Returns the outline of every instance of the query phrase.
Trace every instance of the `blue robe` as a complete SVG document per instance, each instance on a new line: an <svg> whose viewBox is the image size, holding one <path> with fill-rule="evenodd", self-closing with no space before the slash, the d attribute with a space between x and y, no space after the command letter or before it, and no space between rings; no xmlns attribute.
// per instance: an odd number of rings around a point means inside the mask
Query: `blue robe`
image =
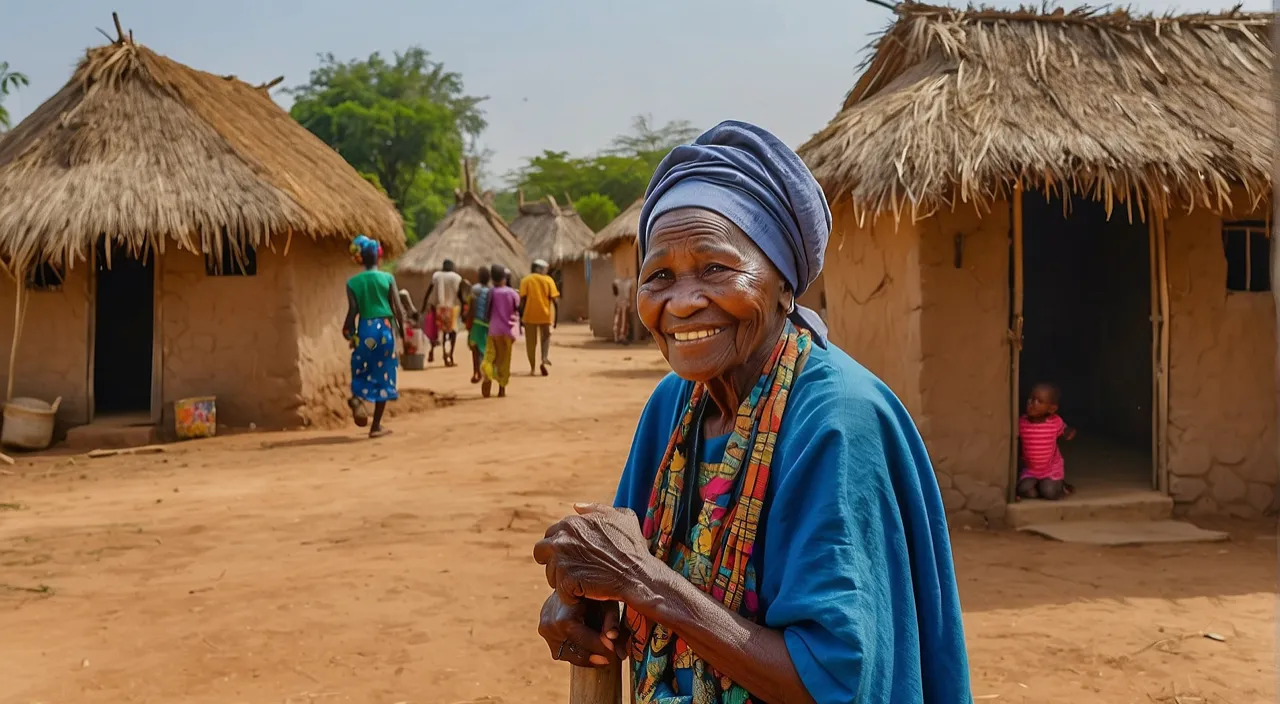
<svg viewBox="0 0 1280 704"><path fill-rule="evenodd" d="M883 383L837 348L814 346L791 391L771 465L767 499L753 558L759 579L762 623L782 631L791 660L811 696L819 703L951 704L972 702L960 607L943 504L923 441L903 405ZM671 374L658 384L641 417L614 504L634 510L643 520L659 462L690 395L693 385ZM699 461L719 462L728 436L705 440ZM691 684L678 672L678 690L689 693Z"/></svg>

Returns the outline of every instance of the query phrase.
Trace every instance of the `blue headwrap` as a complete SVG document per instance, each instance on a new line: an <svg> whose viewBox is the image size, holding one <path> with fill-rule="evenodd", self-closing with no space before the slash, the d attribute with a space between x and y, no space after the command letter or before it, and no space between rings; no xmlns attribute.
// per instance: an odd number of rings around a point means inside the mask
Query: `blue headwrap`
<svg viewBox="0 0 1280 704"><path fill-rule="evenodd" d="M357 235L352 241L350 249L356 263L362 263L362 255L367 252L373 252L380 258L382 254L381 245L375 240L363 235Z"/></svg>
<svg viewBox="0 0 1280 704"><path fill-rule="evenodd" d="M798 298L820 274L833 219L821 188L797 154L768 131L745 122L725 121L698 137L692 144L677 147L661 161L648 187L639 222L639 248L643 258L654 222L663 214L679 208L694 207L716 212L733 222L749 236L777 268ZM825 343L826 327L815 312L797 305L791 320L810 330L820 344Z"/></svg>

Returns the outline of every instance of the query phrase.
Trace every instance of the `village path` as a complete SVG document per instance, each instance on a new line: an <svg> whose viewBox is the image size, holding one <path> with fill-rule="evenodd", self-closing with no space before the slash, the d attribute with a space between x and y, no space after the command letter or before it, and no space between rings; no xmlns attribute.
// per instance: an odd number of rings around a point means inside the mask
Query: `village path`
<svg viewBox="0 0 1280 704"><path fill-rule="evenodd" d="M516 377L507 400L479 400L464 368L404 374L414 409L429 406L423 388L458 395L457 403L394 418L395 436L369 443L353 429L237 435L171 447L167 454L92 460L64 456L24 460L0 480L0 703L99 704L128 702L451 704L461 702L557 704L567 699L567 670L551 661L536 632L537 610L547 591L542 572L530 559L531 546L547 524L567 512L572 501L609 499L642 404L666 366L653 348L620 348L589 341L584 327L559 330L553 378ZM1276 541L1265 525L1230 524L1232 543L1103 550L1058 544L1027 536L957 528L954 542L976 694L979 702L1258 702L1275 700Z"/></svg>

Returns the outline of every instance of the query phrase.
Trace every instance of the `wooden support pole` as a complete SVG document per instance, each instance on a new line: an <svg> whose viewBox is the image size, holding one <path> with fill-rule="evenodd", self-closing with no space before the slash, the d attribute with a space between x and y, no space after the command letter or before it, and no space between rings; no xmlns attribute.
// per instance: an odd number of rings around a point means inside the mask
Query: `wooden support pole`
<svg viewBox="0 0 1280 704"><path fill-rule="evenodd" d="M1151 415L1152 419L1151 434L1151 484L1153 488L1159 487L1161 434L1160 390L1160 341L1161 317L1157 233L1156 214L1152 212L1147 216L1149 259L1149 288L1150 294L1149 315L1151 327L1151 394L1152 402Z"/></svg>
<svg viewBox="0 0 1280 704"><path fill-rule="evenodd" d="M1160 356L1158 369L1159 417L1159 465L1156 484L1158 491L1168 492L1168 461L1169 393L1170 311L1167 242L1164 213L1156 215L1157 260L1159 277L1160 318Z"/></svg>
<svg viewBox="0 0 1280 704"><path fill-rule="evenodd" d="M621 704L622 696L622 684L621 661L599 668L586 668L571 665L569 704ZM587 622L590 627L600 629L604 613L603 609L589 609ZM618 603L608 603L605 608L619 609ZM597 601L593 606L600 605Z"/></svg>
<svg viewBox="0 0 1280 704"><path fill-rule="evenodd" d="M622 694L621 663L615 663L609 666L601 668L587 668L571 666L571 670L569 704L621 704Z"/></svg>
<svg viewBox="0 0 1280 704"><path fill-rule="evenodd" d="M1020 359L1023 337L1024 259L1023 246L1023 188L1020 178L1013 188L1012 216L1012 253L1013 279L1011 327L1009 332L1010 350L1010 421L1011 439L1008 495L1011 501L1016 493L1019 449L1018 444L1018 429L1021 405L1020 380Z"/></svg>
<svg viewBox="0 0 1280 704"><path fill-rule="evenodd" d="M22 270L15 270L13 276L15 287L15 304L13 318L13 333L9 360L6 396L6 402L13 400L17 352L22 331L23 317L23 307L25 275Z"/></svg>

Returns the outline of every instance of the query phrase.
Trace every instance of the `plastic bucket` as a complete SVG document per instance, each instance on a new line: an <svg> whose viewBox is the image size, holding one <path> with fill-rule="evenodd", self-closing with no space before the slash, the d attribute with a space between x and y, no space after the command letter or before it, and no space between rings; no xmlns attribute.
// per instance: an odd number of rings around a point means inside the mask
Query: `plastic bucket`
<svg viewBox="0 0 1280 704"><path fill-rule="evenodd" d="M52 442L56 413L61 401L60 396L51 404L41 400L32 398L17 398L5 404L3 414L3 428L0 432L0 445L27 450L42 450L48 448Z"/></svg>
<svg viewBox="0 0 1280 704"><path fill-rule="evenodd" d="M175 431L178 439L193 439L213 437L216 433L216 400L214 396L203 396L182 399L175 402Z"/></svg>
<svg viewBox="0 0 1280 704"><path fill-rule="evenodd" d="M425 354L405 354L401 356L401 366L406 370L423 370L425 367Z"/></svg>

